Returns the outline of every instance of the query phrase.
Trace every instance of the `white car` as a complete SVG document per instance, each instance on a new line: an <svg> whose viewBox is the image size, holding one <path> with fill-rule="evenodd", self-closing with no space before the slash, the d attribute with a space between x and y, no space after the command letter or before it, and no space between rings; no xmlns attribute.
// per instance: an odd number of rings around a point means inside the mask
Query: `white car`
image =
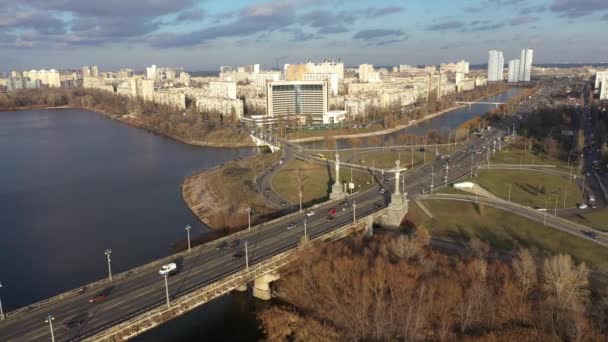
<svg viewBox="0 0 608 342"><path fill-rule="evenodd" d="M309 217L314 215L315 213L313 210L309 210L306 214L306 216L310 216Z"/></svg>
<svg viewBox="0 0 608 342"><path fill-rule="evenodd" d="M583 204L579 204L578 208L581 209L587 209L588 207L589 206L585 203L581 203Z"/></svg>
<svg viewBox="0 0 608 342"><path fill-rule="evenodd" d="M161 275L164 275L169 274L173 272L177 269L177 267L176 263L168 263L170 264L163 265L159 271L160 276Z"/></svg>
<svg viewBox="0 0 608 342"><path fill-rule="evenodd" d="M296 224L292 223L287 226L287 230L291 230L295 228L296 228Z"/></svg>

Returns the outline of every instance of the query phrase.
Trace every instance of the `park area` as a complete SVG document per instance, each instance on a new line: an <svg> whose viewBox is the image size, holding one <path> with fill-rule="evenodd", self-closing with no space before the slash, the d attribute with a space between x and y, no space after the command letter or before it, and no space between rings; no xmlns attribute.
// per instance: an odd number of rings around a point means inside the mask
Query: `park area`
<svg viewBox="0 0 608 342"><path fill-rule="evenodd" d="M605 269L608 265L608 250L584 238L578 238L570 234L547 227L540 223L507 212L483 205L479 206L473 203L438 200L428 200L421 202L434 217L430 218L420 207L417 203L411 203L406 219L416 225L425 227L435 236L439 236L456 239L464 239L469 240L477 238L501 250L512 250L521 247L526 247L534 250L536 254L545 255L564 253L572 255L575 259L585 262L593 267Z"/></svg>

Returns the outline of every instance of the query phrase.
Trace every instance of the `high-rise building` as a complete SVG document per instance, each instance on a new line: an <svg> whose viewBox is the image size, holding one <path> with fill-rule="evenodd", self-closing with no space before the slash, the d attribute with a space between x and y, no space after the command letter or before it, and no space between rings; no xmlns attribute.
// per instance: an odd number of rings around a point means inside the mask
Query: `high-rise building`
<svg viewBox="0 0 608 342"><path fill-rule="evenodd" d="M515 83L519 82L519 74L520 62L519 58L514 60L510 60L508 66L508 82L511 83Z"/></svg>
<svg viewBox="0 0 608 342"><path fill-rule="evenodd" d="M599 90L602 84L603 78L603 77L608 75L608 70L604 71L598 71L596 74L595 81L595 85L594 89Z"/></svg>
<svg viewBox="0 0 608 342"><path fill-rule="evenodd" d="M146 68L146 77L147 79L151 79L153 80L157 78L157 66L155 65L151 65L151 66Z"/></svg>
<svg viewBox="0 0 608 342"><path fill-rule="evenodd" d="M601 83L600 100L608 100L608 75L604 75L602 79Z"/></svg>
<svg viewBox="0 0 608 342"><path fill-rule="evenodd" d="M214 81L209 83L209 97L225 98L232 99L237 99L237 87L235 82L219 81Z"/></svg>
<svg viewBox="0 0 608 342"><path fill-rule="evenodd" d="M372 78L372 74L374 73L374 69L373 65L369 64L361 64L358 69L359 79L360 83L370 83L370 79Z"/></svg>
<svg viewBox="0 0 608 342"><path fill-rule="evenodd" d="M529 82L531 78L532 65L533 61L533 49L522 49L520 57L519 73L518 78L520 82Z"/></svg>
<svg viewBox="0 0 608 342"><path fill-rule="evenodd" d="M91 76L94 77L99 77L99 71L98 66L94 65L95 66L92 66L90 70L91 70Z"/></svg>
<svg viewBox="0 0 608 342"><path fill-rule="evenodd" d="M328 81L279 81L277 82L268 82L266 87L267 99L267 116L272 117L286 117L291 116L306 117L310 117L314 120L322 120L323 115L328 111Z"/></svg>
<svg viewBox="0 0 608 342"><path fill-rule="evenodd" d="M504 77L504 57L502 51L494 50L489 51L488 68L488 81L503 81Z"/></svg>
<svg viewBox="0 0 608 342"><path fill-rule="evenodd" d="M91 77L91 68L88 66L84 66L86 67L82 67L82 75L83 79L85 77Z"/></svg>

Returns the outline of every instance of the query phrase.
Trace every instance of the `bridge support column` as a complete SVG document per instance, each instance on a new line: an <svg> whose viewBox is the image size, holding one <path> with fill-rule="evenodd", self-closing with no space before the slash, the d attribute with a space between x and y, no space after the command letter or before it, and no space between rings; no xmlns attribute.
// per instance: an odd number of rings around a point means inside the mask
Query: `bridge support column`
<svg viewBox="0 0 608 342"><path fill-rule="evenodd" d="M246 292L247 290L247 284L244 284L239 286L238 287L234 289L239 292Z"/></svg>
<svg viewBox="0 0 608 342"><path fill-rule="evenodd" d="M271 273L264 275L255 279L253 287L253 297L263 300L271 300L271 294L270 283L279 279L280 279L280 275L277 273Z"/></svg>
<svg viewBox="0 0 608 342"><path fill-rule="evenodd" d="M340 179L340 175L339 177L340 170L340 166L339 153L334 154L336 158L335 165L335 182L332 187L332 190L330 194L330 199L338 199L344 197L345 193L343 190L342 182L341 184Z"/></svg>
<svg viewBox="0 0 608 342"><path fill-rule="evenodd" d="M375 215L370 215L366 217L366 228L364 232L364 236L367 238L371 238L373 235L374 216Z"/></svg>

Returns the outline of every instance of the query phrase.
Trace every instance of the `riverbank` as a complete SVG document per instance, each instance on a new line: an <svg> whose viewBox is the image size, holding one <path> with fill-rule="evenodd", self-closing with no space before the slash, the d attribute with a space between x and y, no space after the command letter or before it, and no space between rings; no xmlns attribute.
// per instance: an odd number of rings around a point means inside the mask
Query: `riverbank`
<svg viewBox="0 0 608 342"><path fill-rule="evenodd" d="M340 139L363 138L374 136L386 135L392 133L411 127L425 121L432 119L450 112L456 110L467 107L466 105L456 105L451 107L425 116L424 118L391 128L370 132L336 135L332 137L335 139ZM293 143L302 143L322 141L324 140L326 136L316 136L312 137L302 138L288 140ZM497 91L472 100L471 103L504 93L506 91Z"/></svg>
<svg viewBox="0 0 608 342"><path fill-rule="evenodd" d="M258 147L253 141L245 142L215 142L189 139L157 130L152 126L138 119L134 116L121 116L104 111L99 109L73 106L66 105L64 106L32 106L8 108L0 109L0 112L22 111L37 110L79 109L93 112L134 127L142 129L152 133L158 134L171 139L190 145L202 147L229 148L237 148Z"/></svg>
<svg viewBox="0 0 608 342"><path fill-rule="evenodd" d="M278 159L278 154L262 154L243 159L232 161L214 168L200 172L186 178L180 187L183 200L194 215L211 229L220 230L235 231L246 227L248 223L247 209L251 208L251 221L252 225L274 218L277 212L276 208L269 207L261 197L255 184L255 177Z"/></svg>

